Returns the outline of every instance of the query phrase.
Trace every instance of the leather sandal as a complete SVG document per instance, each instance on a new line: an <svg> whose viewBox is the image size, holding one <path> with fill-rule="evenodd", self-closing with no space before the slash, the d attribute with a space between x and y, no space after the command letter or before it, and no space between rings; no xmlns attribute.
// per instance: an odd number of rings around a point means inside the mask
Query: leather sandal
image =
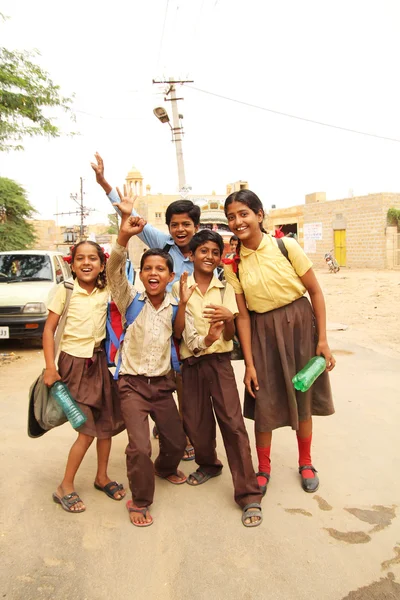
<svg viewBox="0 0 400 600"><path fill-rule="evenodd" d="M125 492L123 485L119 484L115 481L111 481L103 487L94 482L94 487L98 490L103 492L110 498L117 501L121 501L125 497L125 493L118 498L114 495L119 492Z"/></svg>
<svg viewBox="0 0 400 600"><path fill-rule="evenodd" d="M319 487L319 477L316 475L317 471L312 465L304 465L299 468L299 472L301 476L301 484L304 491L308 493L313 493L317 491ZM304 470L310 470L315 474L314 478L306 478L301 475Z"/></svg>
<svg viewBox="0 0 400 600"><path fill-rule="evenodd" d="M257 503L251 503L243 507L242 522L245 527L254 527L259 526L262 522L263 518L262 514L261 505ZM258 517L257 521L246 523L245 520L252 517Z"/></svg>
<svg viewBox="0 0 400 600"><path fill-rule="evenodd" d="M63 509L67 512L74 513L79 513L84 512L87 508L83 508L75 510L71 507L82 501L77 493L75 492L65 495L61 497L55 492L52 496L54 502L60 504Z"/></svg>
<svg viewBox="0 0 400 600"><path fill-rule="evenodd" d="M190 474L186 481L186 483L192 486L196 487L204 483L210 479L218 476L221 475L222 469L218 472L214 474L210 474L210 473L204 471L204 470L200 468L194 472ZM194 480L198 483L193 483L195 482L192 480Z"/></svg>
<svg viewBox="0 0 400 600"><path fill-rule="evenodd" d="M139 523L135 523L135 522L131 520L131 522L134 526L141 527L145 527L149 526L153 524L153 519L150 514L148 510L148 507L138 508L132 506L132 500L128 500L126 504L127 509L129 513L133 512L134 513L138 513L142 514L144 518L146 518L146 514L147 512L151 520L150 522Z"/></svg>

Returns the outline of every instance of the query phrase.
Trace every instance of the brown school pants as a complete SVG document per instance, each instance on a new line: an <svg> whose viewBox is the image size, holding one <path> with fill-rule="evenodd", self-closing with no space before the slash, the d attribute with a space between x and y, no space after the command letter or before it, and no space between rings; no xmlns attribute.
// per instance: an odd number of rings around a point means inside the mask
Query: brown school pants
<svg viewBox="0 0 400 600"><path fill-rule="evenodd" d="M126 427L129 441L126 450L127 475L134 502L139 507L149 506L153 502L155 482L155 471L164 478L176 472L186 445L186 440L181 421L172 393L175 388L174 382L166 376L156 377L147 377L139 375L122 375L117 382L121 405L121 411ZM153 465L151 458L151 446L148 419L149 415L156 421L159 433L160 451L158 456Z"/></svg>
<svg viewBox="0 0 400 600"><path fill-rule="evenodd" d="M222 463L218 460L216 452L216 425L214 412L220 428L234 485L234 496L237 503L241 508L250 503L260 503L262 498L252 462L249 441L243 418L234 374L230 360L230 353L218 353L197 357L191 357L184 360L182 369L183 381L183 397L182 408L184 427L195 449L196 461L200 468L211 475L222 471Z"/></svg>

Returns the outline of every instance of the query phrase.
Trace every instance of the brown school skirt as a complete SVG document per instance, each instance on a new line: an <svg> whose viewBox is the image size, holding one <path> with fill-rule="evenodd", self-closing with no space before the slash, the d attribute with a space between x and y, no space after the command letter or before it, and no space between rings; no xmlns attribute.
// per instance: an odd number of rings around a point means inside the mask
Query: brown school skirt
<svg viewBox="0 0 400 600"><path fill-rule="evenodd" d="M324 372L306 393L295 391L292 380L295 374L302 369L315 354L317 342L316 323L311 305L307 298L303 297L288 305L265 313L251 313L251 327L252 351L259 387L255 400L245 391L244 408L244 416L254 420L257 431L268 432L280 427L290 426L296 431L299 427L299 421L306 421L313 415L326 416L334 413L334 409L328 372Z"/></svg>
<svg viewBox="0 0 400 600"><path fill-rule="evenodd" d="M119 433L125 429L122 418L117 390L108 367L105 353L103 349L95 350L92 359L75 357L61 351L58 363L58 371L62 379L66 384L72 396L76 401L79 407L87 418L87 422L76 431L100 439L106 439Z"/></svg>

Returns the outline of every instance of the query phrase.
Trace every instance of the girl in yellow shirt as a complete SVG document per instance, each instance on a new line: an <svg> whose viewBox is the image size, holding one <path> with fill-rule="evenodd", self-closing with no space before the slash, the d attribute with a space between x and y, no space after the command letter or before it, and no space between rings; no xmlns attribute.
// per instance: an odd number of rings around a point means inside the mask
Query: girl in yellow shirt
<svg viewBox="0 0 400 600"><path fill-rule="evenodd" d="M75 490L74 483L75 476L82 461L94 438L97 437L97 450L98 466L94 486L116 500L121 500L126 495L122 485L110 480L107 474L108 461L111 448L111 437L124 429L123 423L102 343L105 337L108 294L106 283L105 264L106 260L104 252L98 244L88 241L77 244L72 250L71 267L74 280L74 288L68 309L68 316L60 346L61 350L57 370L54 353L54 335L65 303L66 293L64 286L59 286L56 295L49 305L49 313L43 335L43 346L46 365L44 381L49 387L57 380L64 381L88 420L79 428L78 437L72 446L68 456L64 477L53 496L53 500L58 503L68 512L81 513L86 507Z"/></svg>
<svg viewBox="0 0 400 600"><path fill-rule="evenodd" d="M270 452L273 429L289 425L296 431L299 451L299 470L303 489L307 492L316 492L320 483L311 459L312 415L331 415L334 410L328 373L336 364L327 342L325 302L310 261L295 239L286 238L284 243L288 254L288 260L277 245L276 239L266 233L262 226L265 214L260 200L251 190L242 190L232 193L225 201L225 211L230 229L240 240L235 258L225 265L225 278L235 289L239 313L236 322L246 365L244 415L255 421L256 445L259 463L258 481L264 495L270 478ZM305 393L293 390L292 378L314 355L323 355L326 361L326 370ZM311 303L304 295L308 291Z"/></svg>

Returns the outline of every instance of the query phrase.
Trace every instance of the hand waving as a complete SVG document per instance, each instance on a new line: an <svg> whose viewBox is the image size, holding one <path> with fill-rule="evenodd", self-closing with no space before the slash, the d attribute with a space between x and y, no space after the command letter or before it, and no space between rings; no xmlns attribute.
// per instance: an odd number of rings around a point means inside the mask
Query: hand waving
<svg viewBox="0 0 400 600"><path fill-rule="evenodd" d="M183 304L187 304L196 287L197 287L197 283L195 283L191 286L190 287L187 285L188 273L187 271L183 272L180 278L180 291L179 296L180 300Z"/></svg>
<svg viewBox="0 0 400 600"><path fill-rule="evenodd" d="M97 183L101 184L103 182L104 178L104 163L102 157L96 151L95 155L96 163L92 162L91 166L94 171L96 175L96 179Z"/></svg>
<svg viewBox="0 0 400 600"><path fill-rule="evenodd" d="M132 213L133 208L135 200L136 200L137 196L133 198L126 195L122 195L118 187L116 189L120 199L119 203L112 204L119 209L121 213L122 219L129 217ZM125 188L124 191L125 193Z"/></svg>

